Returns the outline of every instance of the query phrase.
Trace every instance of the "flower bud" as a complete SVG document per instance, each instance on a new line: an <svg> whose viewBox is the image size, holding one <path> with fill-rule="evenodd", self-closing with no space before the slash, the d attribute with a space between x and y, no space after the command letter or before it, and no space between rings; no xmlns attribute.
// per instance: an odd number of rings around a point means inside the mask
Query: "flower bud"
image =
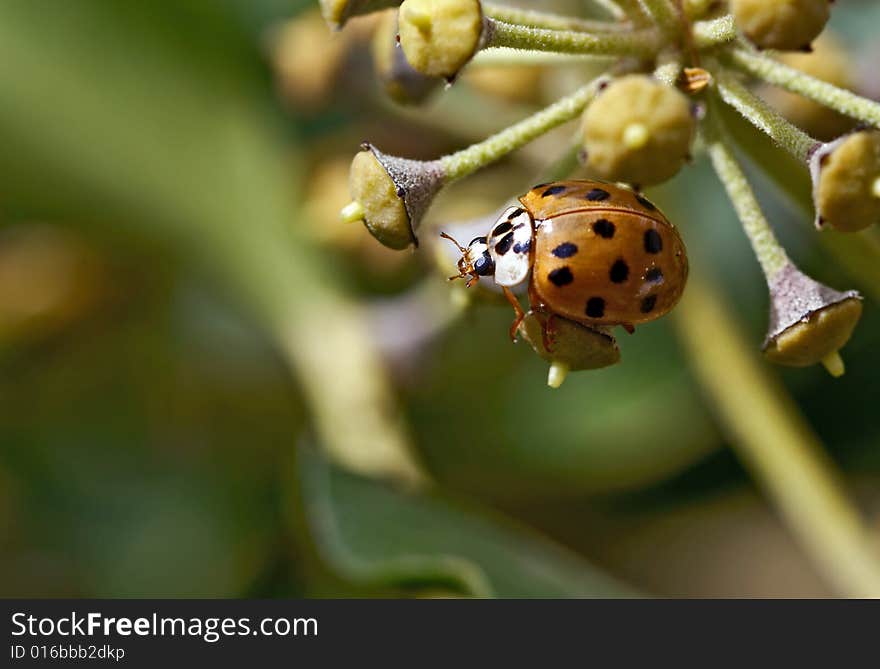
<svg viewBox="0 0 880 669"><path fill-rule="evenodd" d="M399 10L399 25L400 43L408 61L416 70L428 76L453 78L478 49L483 37L483 17L479 0L404 0Z"/></svg>
<svg viewBox="0 0 880 669"><path fill-rule="evenodd" d="M443 171L438 161L423 161L411 160L385 154L369 144L363 144L362 151L355 155L350 169L349 182L350 192L353 201L342 210L342 218L347 221L362 220L373 236L384 245L394 249L401 249L418 244L415 232L423 216L437 192L443 185Z"/></svg>
<svg viewBox="0 0 880 669"><path fill-rule="evenodd" d="M398 23L398 12L390 11L384 13L373 37L372 50L374 66L379 80L388 96L394 101L400 104L417 104L423 101L443 83L443 78L429 77L417 71L409 64L403 51L397 43Z"/></svg>
<svg viewBox="0 0 880 669"><path fill-rule="evenodd" d="M334 30L340 30L347 20L355 16L367 14L387 8L396 6L400 4L400 0L320 0L321 11L326 23Z"/></svg>
<svg viewBox="0 0 880 669"><path fill-rule="evenodd" d="M880 221L880 130L856 132L820 147L811 157L810 166L813 183L813 192L817 216L817 227L826 224L840 231L851 232L861 230Z"/></svg>
<svg viewBox="0 0 880 669"><path fill-rule="evenodd" d="M769 281L771 303L768 333L763 349L768 360L778 364L801 367L822 362L834 376L840 376L844 371L838 352L848 341L861 315L861 296L855 291L839 292L815 281L802 273L790 262Z"/></svg>
<svg viewBox="0 0 880 669"><path fill-rule="evenodd" d="M552 350L548 351L544 344L544 331L547 315L539 316L529 310L519 327L519 333L532 347L539 356L551 363L548 385L559 388L568 371L574 371L603 368L618 363L620 359L620 352L615 339L608 328L588 327L560 316L553 316L553 326Z"/></svg>
<svg viewBox="0 0 880 669"><path fill-rule="evenodd" d="M830 0L731 0L730 6L737 24L745 36L760 48L787 50L803 49L809 47L811 43L823 30L830 16Z"/></svg>
<svg viewBox="0 0 880 669"><path fill-rule="evenodd" d="M691 142L695 129L695 121L689 101L682 93L647 76L635 74L612 81L587 109L583 116L582 139L587 165L603 178L645 186L662 182L672 177L689 158Z"/></svg>

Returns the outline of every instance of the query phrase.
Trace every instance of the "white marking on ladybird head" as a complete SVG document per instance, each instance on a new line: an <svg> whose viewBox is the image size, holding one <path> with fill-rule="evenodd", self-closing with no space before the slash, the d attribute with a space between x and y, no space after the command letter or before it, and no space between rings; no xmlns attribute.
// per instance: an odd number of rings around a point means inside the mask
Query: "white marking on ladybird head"
<svg viewBox="0 0 880 669"><path fill-rule="evenodd" d="M524 281L527 277L531 268L531 247L534 235L534 225L530 214L521 207L509 207L500 216L487 237L488 252L495 265L495 280L498 285L509 287L514 286Z"/></svg>

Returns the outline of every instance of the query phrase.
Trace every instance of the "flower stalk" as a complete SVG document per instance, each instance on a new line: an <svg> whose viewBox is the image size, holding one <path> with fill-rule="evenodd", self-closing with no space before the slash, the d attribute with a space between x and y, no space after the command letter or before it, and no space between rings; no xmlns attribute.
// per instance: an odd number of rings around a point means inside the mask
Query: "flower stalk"
<svg viewBox="0 0 880 669"><path fill-rule="evenodd" d="M567 30L589 32L617 32L630 29L631 25L627 22L621 21L609 21L589 20L559 15L557 14L483 2L482 7L484 15L493 19L507 23L554 30Z"/></svg>
<svg viewBox="0 0 880 669"><path fill-rule="evenodd" d="M736 68L773 85L779 86L791 92L797 93L836 111L874 126L880 127L880 104L833 85L810 76L801 71L745 48L735 48L727 54L726 61Z"/></svg>
<svg viewBox="0 0 880 669"><path fill-rule="evenodd" d="M603 85L610 81L610 76L602 75L569 96L565 97L541 111L478 143L440 159L441 166L447 182L462 178L497 160L552 129L579 116L596 95Z"/></svg>
<svg viewBox="0 0 880 669"><path fill-rule="evenodd" d="M562 53L649 57L658 51L662 43L662 34L655 28L647 28L630 31L594 33L546 29L515 24L488 18L486 18L483 47L505 47Z"/></svg>
<svg viewBox="0 0 880 669"><path fill-rule="evenodd" d="M811 154L821 143L795 126L750 91L736 76L722 70L716 74L717 89L723 101L738 111L742 116L802 163L806 164Z"/></svg>

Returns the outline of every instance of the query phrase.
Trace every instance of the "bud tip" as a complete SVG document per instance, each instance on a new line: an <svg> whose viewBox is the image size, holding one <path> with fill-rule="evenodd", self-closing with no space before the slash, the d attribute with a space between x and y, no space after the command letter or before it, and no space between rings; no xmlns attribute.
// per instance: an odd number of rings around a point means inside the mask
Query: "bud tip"
<svg viewBox="0 0 880 669"><path fill-rule="evenodd" d="M568 365L559 361L553 361L549 369L547 382L549 387L556 389L560 387L568 375L569 369Z"/></svg>
<svg viewBox="0 0 880 669"><path fill-rule="evenodd" d="M830 375L835 378L841 377L845 371L844 363L838 351L833 351L824 357L821 362Z"/></svg>

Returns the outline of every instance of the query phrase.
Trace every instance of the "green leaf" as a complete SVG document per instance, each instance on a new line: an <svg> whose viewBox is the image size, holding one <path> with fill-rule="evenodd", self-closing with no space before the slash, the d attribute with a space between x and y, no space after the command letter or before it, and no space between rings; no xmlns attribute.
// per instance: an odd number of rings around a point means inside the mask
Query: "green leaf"
<svg viewBox="0 0 880 669"><path fill-rule="evenodd" d="M298 456L303 498L303 509L322 558L348 580L367 587L447 586L476 597L624 597L636 594L568 550L488 510L433 495L408 495L374 481L354 476L328 464L314 451L304 447Z"/></svg>

